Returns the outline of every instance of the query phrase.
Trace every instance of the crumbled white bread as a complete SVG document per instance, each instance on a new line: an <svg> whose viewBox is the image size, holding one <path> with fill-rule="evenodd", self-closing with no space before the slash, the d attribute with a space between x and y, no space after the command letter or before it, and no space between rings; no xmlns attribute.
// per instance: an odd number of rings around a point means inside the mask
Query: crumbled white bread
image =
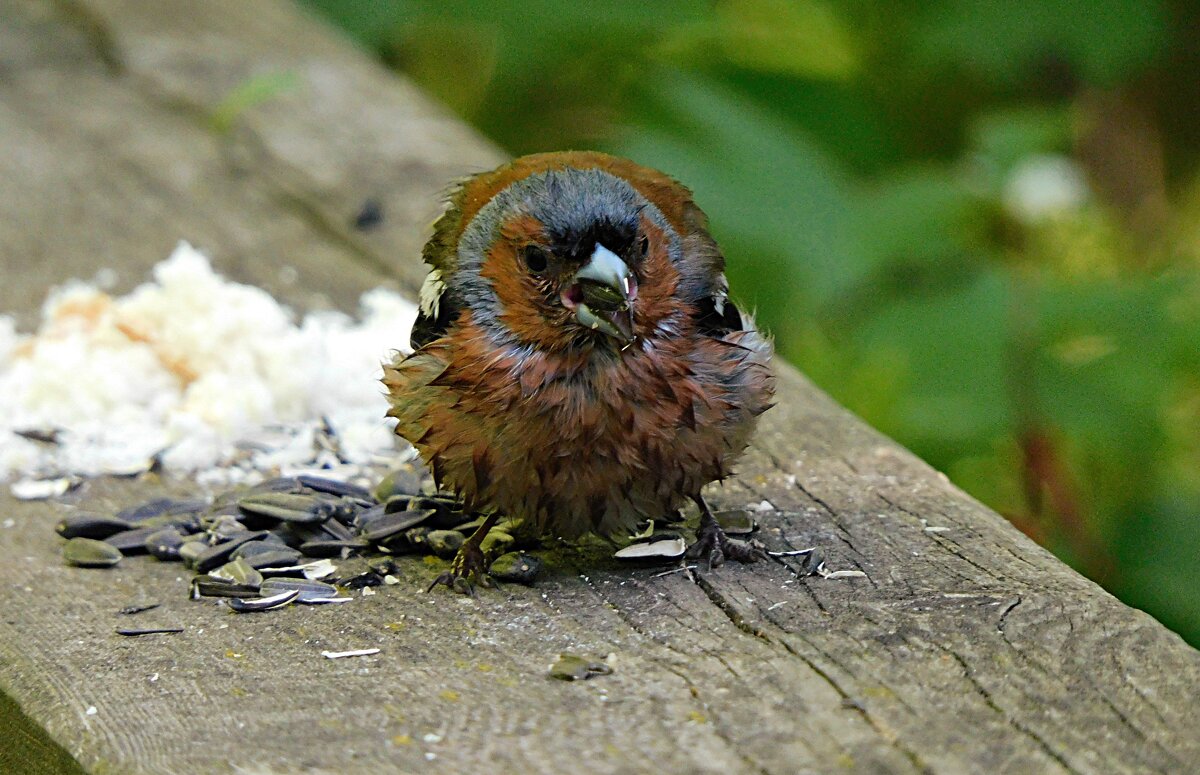
<svg viewBox="0 0 1200 775"><path fill-rule="evenodd" d="M154 280L117 299L94 285L74 282L53 291L45 302L38 332L20 335L11 316L0 319L0 480L138 473L157 456L167 471L193 474L213 487L288 469L365 464L397 455L396 439L385 419L386 403L379 380L382 362L395 350L405 347L417 308L392 291L377 289L363 295L361 321L336 312L309 313L297 324L291 312L262 289L229 281L215 273L207 259L185 242L153 270ZM21 431L54 436L54 443L23 438Z"/></svg>

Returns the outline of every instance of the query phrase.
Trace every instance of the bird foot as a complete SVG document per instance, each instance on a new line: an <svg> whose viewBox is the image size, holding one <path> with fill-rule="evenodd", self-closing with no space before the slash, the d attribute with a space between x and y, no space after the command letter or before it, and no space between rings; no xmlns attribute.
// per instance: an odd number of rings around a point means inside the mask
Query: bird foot
<svg viewBox="0 0 1200 775"><path fill-rule="evenodd" d="M714 520L703 520L697 532L697 540L687 548L685 555L688 559L706 560L709 570L719 567L728 559L743 563L751 563L770 558L766 548L756 540L745 542L729 538Z"/></svg>
<svg viewBox="0 0 1200 775"><path fill-rule="evenodd" d="M484 587L496 586L487 572L489 564L478 544L468 540L458 551L449 570L442 572L425 591L430 592L439 585L444 585L461 594L474 596L474 583Z"/></svg>

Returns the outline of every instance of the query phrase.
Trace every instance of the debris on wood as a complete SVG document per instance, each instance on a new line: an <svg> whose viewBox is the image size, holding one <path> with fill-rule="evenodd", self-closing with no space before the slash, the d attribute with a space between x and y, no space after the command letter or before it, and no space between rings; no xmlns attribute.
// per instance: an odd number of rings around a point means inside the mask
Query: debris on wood
<svg viewBox="0 0 1200 775"><path fill-rule="evenodd" d="M605 661L575 654L563 653L548 669L550 677L560 680L570 681L585 680L601 675L607 675L613 672L612 667Z"/></svg>
<svg viewBox="0 0 1200 775"><path fill-rule="evenodd" d="M329 651L322 651L321 655L328 659L338 659L373 655L381 652L379 648L363 649L337 652Z"/></svg>

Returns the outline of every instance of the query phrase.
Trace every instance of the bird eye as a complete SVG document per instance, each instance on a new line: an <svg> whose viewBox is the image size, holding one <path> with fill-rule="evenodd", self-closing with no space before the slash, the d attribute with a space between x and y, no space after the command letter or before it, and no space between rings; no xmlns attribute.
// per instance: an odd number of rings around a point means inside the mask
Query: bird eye
<svg viewBox="0 0 1200 775"><path fill-rule="evenodd" d="M643 258L647 256L649 249L649 239L647 236L643 236L640 242L640 253Z"/></svg>
<svg viewBox="0 0 1200 775"><path fill-rule="evenodd" d="M523 253L523 260L529 270L534 273L540 273L546 270L548 266L548 258L546 252L542 247L532 244L525 247Z"/></svg>

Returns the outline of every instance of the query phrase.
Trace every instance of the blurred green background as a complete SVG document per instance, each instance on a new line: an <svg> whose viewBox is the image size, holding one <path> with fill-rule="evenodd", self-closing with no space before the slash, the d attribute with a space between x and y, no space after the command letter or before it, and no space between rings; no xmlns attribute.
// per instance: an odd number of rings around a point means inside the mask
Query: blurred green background
<svg viewBox="0 0 1200 775"><path fill-rule="evenodd" d="M667 171L692 187L727 255L734 294L755 308L785 357L870 423L902 442L1066 561L1200 645L1200 94L1200 4L1149 0L876 2L783 0L550 2L546 0L306 0L316 10L514 154L566 148L600 148Z"/></svg>

